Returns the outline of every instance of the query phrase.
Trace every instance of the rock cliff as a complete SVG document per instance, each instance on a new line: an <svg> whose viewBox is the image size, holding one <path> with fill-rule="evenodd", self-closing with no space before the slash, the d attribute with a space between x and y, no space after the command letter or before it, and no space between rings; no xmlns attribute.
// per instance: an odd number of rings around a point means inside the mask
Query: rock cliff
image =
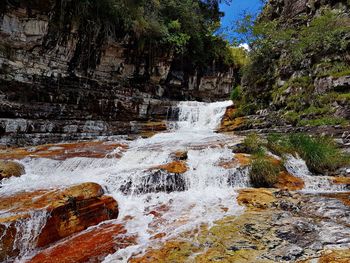
<svg viewBox="0 0 350 263"><path fill-rule="evenodd" d="M349 51L350 44L349 15L349 1L335 0L300 0L296 1L286 0L269 0L254 26L256 35L252 43L251 62L244 71L241 86L242 93L237 99L237 112L233 115L244 118L236 122L239 130L254 129L269 129L279 127L285 131L296 130L318 131L329 130L331 134L338 133L348 136L342 132L349 129L350 110L349 89L350 68ZM322 126L327 126L327 129L318 129Z"/></svg>
<svg viewBox="0 0 350 263"><path fill-rule="evenodd" d="M166 119L173 101L192 99L207 101L227 98L237 75L237 70L225 67L215 62L201 69L194 68L186 60L178 58L171 51L151 50L140 53L135 44L135 39L129 34L118 35L102 38L102 28L86 30L89 25L78 25L69 11L74 1L56 1L52 0L44 3L40 1L8 1L1 4L0 13L0 133L2 144L46 143L52 141L89 138L93 136L138 133L137 122ZM58 19L64 20L64 27L58 25Z"/></svg>

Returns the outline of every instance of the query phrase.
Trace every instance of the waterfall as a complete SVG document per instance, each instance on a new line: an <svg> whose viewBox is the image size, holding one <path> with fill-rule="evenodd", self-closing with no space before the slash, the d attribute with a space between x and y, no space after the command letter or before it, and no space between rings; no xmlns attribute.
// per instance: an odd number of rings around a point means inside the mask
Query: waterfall
<svg viewBox="0 0 350 263"><path fill-rule="evenodd" d="M327 176L313 175L309 170L304 160L297 156L298 157L288 154L286 158L285 166L288 172L295 176L301 178L305 182L305 186L303 191L310 192L315 192L319 193L324 192L333 192L346 191L346 185L337 185L331 182L331 178Z"/></svg>
<svg viewBox="0 0 350 263"><path fill-rule="evenodd" d="M215 130L219 125L227 107L233 104L231 101L225 101L223 102L210 103L196 102L180 102L178 106L179 110L179 120L177 123L177 130L195 130L208 131Z"/></svg>
<svg viewBox="0 0 350 263"><path fill-rule="evenodd" d="M26 167L26 174L18 178L5 179L0 190L0 195L6 195L24 191L58 188L85 182L96 182L103 186L107 194L112 195L119 203L119 217L116 222L120 222L124 217L133 218L125 224L128 233L138 235L138 245L120 250L106 258L105 262L126 262L130 254L142 252L146 248L157 244L203 224L210 226L215 221L227 215L233 215L239 213L242 208L237 205L235 187L248 187L247 173L236 167L226 169L220 166L219 162L232 161L234 156L229 147L240 142L238 137L224 135L215 132L227 108L232 101L212 103L188 102L179 102L178 107L178 121L166 132L157 134L150 138L142 138L132 141L122 141L129 146L127 151L121 153L121 158L107 158L98 159L77 157L64 160L55 160L43 158L36 159L26 158L20 162ZM33 214L18 227L18 236L15 244L22 244L20 258L34 252L30 244L36 239L46 221L46 217ZM178 151L187 152L187 159L185 163L187 171L182 174L170 174L155 168L174 161L172 156ZM161 218L156 218L150 212L161 208ZM159 240L152 239L153 235L166 232L166 236Z"/></svg>

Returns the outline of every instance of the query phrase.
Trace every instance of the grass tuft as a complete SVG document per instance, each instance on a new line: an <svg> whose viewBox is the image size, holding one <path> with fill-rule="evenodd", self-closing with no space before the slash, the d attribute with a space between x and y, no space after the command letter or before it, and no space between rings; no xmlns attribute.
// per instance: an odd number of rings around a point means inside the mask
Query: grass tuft
<svg viewBox="0 0 350 263"><path fill-rule="evenodd" d="M251 169L249 173L250 183L251 183L253 187L265 187L267 188L272 187L277 183L278 179L278 177L282 169L282 166L278 164L272 162L271 158L265 155L260 155L255 156L253 160L251 165Z"/></svg>
<svg viewBox="0 0 350 263"><path fill-rule="evenodd" d="M332 138L324 136L313 137L309 135L298 133L300 134L280 135L272 134L268 136L267 148L277 154L282 156L287 153L298 154L303 159L304 159L308 167L312 172L324 174L350 164L350 157L341 151L341 149L337 146Z"/></svg>

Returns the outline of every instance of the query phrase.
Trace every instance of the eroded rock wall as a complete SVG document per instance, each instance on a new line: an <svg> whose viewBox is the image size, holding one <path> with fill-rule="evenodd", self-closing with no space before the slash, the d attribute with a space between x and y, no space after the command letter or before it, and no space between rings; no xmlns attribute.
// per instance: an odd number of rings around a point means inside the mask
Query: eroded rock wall
<svg viewBox="0 0 350 263"><path fill-rule="evenodd" d="M101 29L92 30L88 33L82 32L81 25L76 24L73 18L63 14L61 9L57 7L59 1L51 1L44 4L23 4L21 0L19 5L1 4L0 29L0 144L27 144L74 139L82 139L102 135L127 134L134 132L135 122L157 121L166 119L170 108L178 100L193 99L207 101L227 98L235 80L236 72L232 69L218 69L215 65L209 66L204 70L189 69L179 64L179 60L170 52L156 51L139 53L131 36L127 34L105 38L101 37ZM58 15L64 22L64 27L57 24ZM69 10L72 1L66 1L65 11Z"/></svg>

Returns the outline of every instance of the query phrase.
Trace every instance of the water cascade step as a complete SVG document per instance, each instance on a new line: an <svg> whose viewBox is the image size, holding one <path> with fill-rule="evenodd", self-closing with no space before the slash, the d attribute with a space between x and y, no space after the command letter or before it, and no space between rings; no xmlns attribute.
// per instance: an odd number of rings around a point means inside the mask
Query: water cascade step
<svg viewBox="0 0 350 263"><path fill-rule="evenodd" d="M76 154L68 151L70 157L64 158L65 150L58 151L60 159L45 151L35 156L26 153L18 161L24 165L26 173L22 176L3 179L0 190L0 199L25 192L41 191L46 189L57 190L89 182L100 184L105 193L118 202L119 212L118 218L109 221L103 232L104 238L110 242L113 238L108 229L123 229L123 233L132 238L132 242L128 241L126 246L115 245L116 250L111 249L114 245L100 246L100 261L109 262L127 262L131 256L141 254L148 248L159 246L165 241L204 225L210 227L215 221L224 217L239 214L243 209L236 201L237 189L249 187L249 183L247 161L250 157L232 154L232 147L242 142L242 137L218 133L216 131L227 108L232 105L231 100L213 103L191 102L180 102L176 109L169 110L169 115L173 120L176 115L177 121L170 121L167 130L148 138L139 138L132 141L117 139L109 145L116 145L115 149L111 149L106 153L107 147L94 144L105 156L89 154ZM47 255L54 254L62 248L81 242L82 247L90 247L92 238L86 238L86 244L83 237L98 234L89 228L71 238L59 241L52 250L47 246L41 253L37 248L30 245L24 246L16 260L33 258L34 262L43 259L47 260ZM36 213L29 213L24 223L20 242L26 244L38 239L47 219L40 221ZM302 167L297 159L288 158L287 170L297 177L310 178L309 172ZM2 218L17 216L16 212L9 212L6 208L0 210L0 225ZM75 262L81 262L92 253L88 249L75 257ZM59 147L53 149L72 148L68 146ZM115 242L122 242L119 235ZM307 188L311 183L305 179ZM4 242L4 235L0 235L0 239ZM63 259L59 262L70 262ZM1 225L5 231L7 226ZM97 254L92 258L99 258ZM36 149L31 150L37 153Z"/></svg>

